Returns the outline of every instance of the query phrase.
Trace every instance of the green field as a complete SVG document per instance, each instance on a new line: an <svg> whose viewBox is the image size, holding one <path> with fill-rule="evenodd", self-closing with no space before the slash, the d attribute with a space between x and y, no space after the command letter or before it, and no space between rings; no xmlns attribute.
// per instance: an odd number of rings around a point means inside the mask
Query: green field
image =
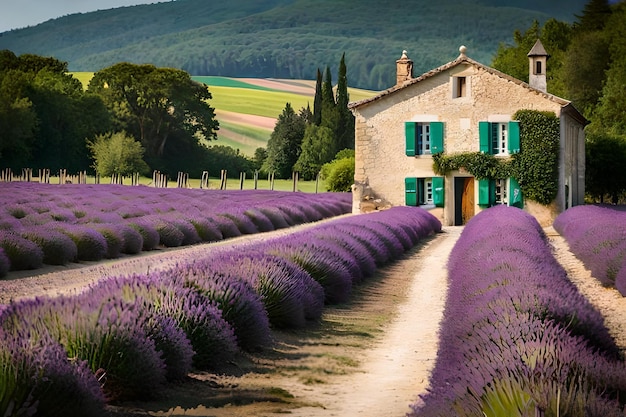
<svg viewBox="0 0 626 417"><path fill-rule="evenodd" d="M193 76L192 79L207 84L212 95L210 105L219 111L226 111L238 114L244 119L246 115L267 117L277 119L285 107L286 103L290 103L296 112L308 106L313 110L314 91L315 81L305 80L274 80L278 86L284 84L284 90L261 86L235 78L211 76ZM249 156L253 156L255 150L260 147L265 147L272 131L266 126L255 126L254 121L244 121L240 122L221 120L218 115L217 119L220 123L220 131L218 131L218 140L210 143L212 145L224 145L239 149L242 154ZM348 91L351 101L358 101L373 96L377 92L365 90L349 88ZM70 73L81 82L85 89L93 76L94 72L74 72ZM291 86L302 87L310 87L311 95L296 93L290 91Z"/></svg>

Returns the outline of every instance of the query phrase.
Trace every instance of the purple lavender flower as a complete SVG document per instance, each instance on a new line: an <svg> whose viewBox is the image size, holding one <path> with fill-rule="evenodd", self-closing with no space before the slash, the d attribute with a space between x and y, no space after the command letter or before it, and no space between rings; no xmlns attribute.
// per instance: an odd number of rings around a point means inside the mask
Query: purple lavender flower
<svg viewBox="0 0 626 417"><path fill-rule="evenodd" d="M0 246L4 251L10 262L10 270L21 270L36 269L41 267L43 263L44 254L41 248L33 242L20 236L16 233L0 230Z"/></svg>
<svg viewBox="0 0 626 417"><path fill-rule="evenodd" d="M53 265L65 265L76 260L78 253L77 246L71 238L62 232L46 226L35 226L24 229L21 236L35 243L42 249L44 255L43 259L43 263Z"/></svg>

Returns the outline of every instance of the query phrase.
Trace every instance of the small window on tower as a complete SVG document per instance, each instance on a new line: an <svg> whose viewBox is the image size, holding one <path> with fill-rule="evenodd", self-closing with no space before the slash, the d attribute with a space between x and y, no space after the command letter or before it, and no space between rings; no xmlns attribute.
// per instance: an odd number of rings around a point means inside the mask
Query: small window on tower
<svg viewBox="0 0 626 417"><path fill-rule="evenodd" d="M537 61L536 64L536 69L535 74L539 75L542 74L542 63L541 61Z"/></svg>

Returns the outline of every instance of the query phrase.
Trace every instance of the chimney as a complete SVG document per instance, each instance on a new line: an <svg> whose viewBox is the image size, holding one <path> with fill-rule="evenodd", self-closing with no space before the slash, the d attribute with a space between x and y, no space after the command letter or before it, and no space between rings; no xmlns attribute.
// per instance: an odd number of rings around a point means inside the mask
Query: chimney
<svg viewBox="0 0 626 417"><path fill-rule="evenodd" d="M529 60L529 85L534 88L547 94L547 79L546 72L547 60L549 56L538 38L533 47L528 54Z"/></svg>
<svg viewBox="0 0 626 417"><path fill-rule="evenodd" d="M413 78L413 61L407 57L407 51L403 49L402 55L400 59L396 61L397 75L396 86L400 85L404 82L408 80Z"/></svg>

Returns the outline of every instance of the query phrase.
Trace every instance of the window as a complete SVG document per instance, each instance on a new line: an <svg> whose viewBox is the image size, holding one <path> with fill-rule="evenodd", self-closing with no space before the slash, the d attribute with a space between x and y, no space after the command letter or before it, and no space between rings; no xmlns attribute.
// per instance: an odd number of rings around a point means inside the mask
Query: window
<svg viewBox="0 0 626 417"><path fill-rule="evenodd" d="M535 74L540 75L542 74L542 62L540 61L536 61Z"/></svg>
<svg viewBox="0 0 626 417"><path fill-rule="evenodd" d="M508 136L507 123L492 123L492 153L495 154L508 154Z"/></svg>
<svg viewBox="0 0 626 417"><path fill-rule="evenodd" d="M479 122L479 139L480 143L479 147L481 152L496 155L506 155L520 152L519 122L514 121L508 122Z"/></svg>
<svg viewBox="0 0 626 417"><path fill-rule="evenodd" d="M502 205L500 204L508 205L507 190L507 184L508 180L504 179L494 179L495 203L497 205Z"/></svg>
<svg viewBox="0 0 626 417"><path fill-rule="evenodd" d="M433 205L438 207L442 207L444 203L444 177L420 178L407 177L405 180L405 204L408 206Z"/></svg>
<svg viewBox="0 0 626 417"><path fill-rule="evenodd" d="M467 95L467 81L466 77L462 76L458 76L460 77L453 77L453 98L457 98L466 97Z"/></svg>
<svg viewBox="0 0 626 417"><path fill-rule="evenodd" d="M478 204L484 207L488 207L501 204L523 208L523 201L521 189L517 180L511 177L512 178L500 179L482 179L478 181L478 188L479 193Z"/></svg>
<svg viewBox="0 0 626 417"><path fill-rule="evenodd" d="M405 154L409 156L436 154L443 151L443 122L405 122L405 143L406 141Z"/></svg>

